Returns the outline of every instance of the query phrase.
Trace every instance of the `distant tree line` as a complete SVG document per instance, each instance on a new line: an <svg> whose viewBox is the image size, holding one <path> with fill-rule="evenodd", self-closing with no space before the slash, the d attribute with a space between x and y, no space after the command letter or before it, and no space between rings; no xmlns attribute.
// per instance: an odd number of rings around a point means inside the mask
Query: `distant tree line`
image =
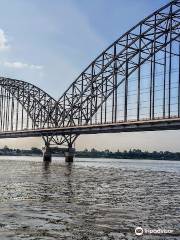
<svg viewBox="0 0 180 240"><path fill-rule="evenodd" d="M156 151L150 152L146 151L142 151L138 149L135 149L127 151L122 151L124 152L119 151L113 152L107 149L108 150L103 151L99 151L93 148L90 151L86 149L83 151L78 151L76 155L76 156L80 157L97 158L106 158L125 159L143 159L170 160L180 160L180 152L176 152L162 151L158 152Z"/></svg>
<svg viewBox="0 0 180 240"><path fill-rule="evenodd" d="M32 148L28 150L20 149L12 149L6 146L3 147L5 148L0 149L0 155L18 156L23 155L29 156L34 155L42 155L42 150L38 149L39 148L32 147Z"/></svg>
<svg viewBox="0 0 180 240"><path fill-rule="evenodd" d="M82 151L76 151L76 157L85 158L105 158L126 159L141 159L172 160L180 160L180 152L176 152L162 151L158 152L156 151L150 152L146 151L142 151L138 149L128 150L130 151L124 151L122 152L118 150L115 152L113 152L109 150L100 151L93 148L90 150L86 149ZM28 150L20 149L11 149L6 146L3 147L5 148L0 149L0 155L19 156L23 155L30 156L34 155L41 156L42 154L42 150L38 148L34 147ZM61 149L57 147L55 147L50 149L55 156L64 156L62 149Z"/></svg>

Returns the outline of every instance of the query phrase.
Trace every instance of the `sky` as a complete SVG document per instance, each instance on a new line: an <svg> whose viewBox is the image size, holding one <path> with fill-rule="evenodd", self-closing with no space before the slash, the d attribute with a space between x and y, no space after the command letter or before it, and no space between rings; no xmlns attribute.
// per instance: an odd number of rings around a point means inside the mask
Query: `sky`
<svg viewBox="0 0 180 240"><path fill-rule="evenodd" d="M0 18L0 72L1 76L19 79L32 83L41 88L57 99L61 96L66 89L87 66L94 58L119 37L139 21L168 2L161 0L110 0L39 0L0 0L1 11ZM77 149L91 148L104 149L109 148L113 150L123 150L133 148L140 148L144 150L163 150L180 151L179 139L180 135L180 131L167 131L165 132L128 133L118 134L108 134L85 136L79 138L76 144ZM12 147L28 148L35 146L41 147L42 143L41 139L32 139L0 140L0 146L8 145Z"/></svg>

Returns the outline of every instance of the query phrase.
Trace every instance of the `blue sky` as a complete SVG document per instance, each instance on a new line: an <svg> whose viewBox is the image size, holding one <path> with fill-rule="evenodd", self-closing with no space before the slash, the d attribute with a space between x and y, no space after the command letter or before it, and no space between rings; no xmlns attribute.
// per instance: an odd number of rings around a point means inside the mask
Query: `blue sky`
<svg viewBox="0 0 180 240"><path fill-rule="evenodd" d="M168 2L160 0L137 0L110 0L34 0L0 0L1 11L0 18L0 67L1 75L24 80L32 83L40 87L49 93L55 98L59 98L71 83L96 56L131 27L148 15ZM99 136L82 137L78 142L79 148L84 148L84 137L88 142L88 147L106 148L108 146L121 149L135 147L146 148L144 141L140 140L137 145L137 134L139 134L139 139L145 139L150 137L151 141L147 143L150 148L155 149L166 149L169 145L169 136L173 136L171 140L179 138L179 132L166 132L162 133L144 133L106 135L106 138ZM37 144L37 140L26 140L27 144L26 147L31 144ZM179 146L177 144L172 146L170 150L178 150ZM158 139L159 143L154 143L154 139ZM13 145L14 140L7 142ZM166 143L164 136L168 136ZM19 141L20 147L22 144L21 139ZM107 139L104 143L102 139Z"/></svg>
<svg viewBox="0 0 180 240"><path fill-rule="evenodd" d="M28 81L43 88L57 98L59 97L68 86L80 73L100 52L131 27L147 15L162 5L166 1L132 0L127 1L123 0L51 0L0 0L1 6L0 25L6 40L6 44L8 47L0 51L0 69L3 75Z"/></svg>

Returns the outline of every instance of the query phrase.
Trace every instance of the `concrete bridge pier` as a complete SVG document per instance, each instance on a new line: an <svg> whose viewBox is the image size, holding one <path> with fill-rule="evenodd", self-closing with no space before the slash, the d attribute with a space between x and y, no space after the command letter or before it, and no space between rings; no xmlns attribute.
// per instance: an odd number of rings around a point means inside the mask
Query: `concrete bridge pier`
<svg viewBox="0 0 180 240"><path fill-rule="evenodd" d="M64 152L65 158L65 162L69 162L67 163L73 162L75 153L75 149L71 147L70 146L67 150L67 151Z"/></svg>
<svg viewBox="0 0 180 240"><path fill-rule="evenodd" d="M43 161L46 162L51 162L52 156L50 147L46 145L43 149Z"/></svg>

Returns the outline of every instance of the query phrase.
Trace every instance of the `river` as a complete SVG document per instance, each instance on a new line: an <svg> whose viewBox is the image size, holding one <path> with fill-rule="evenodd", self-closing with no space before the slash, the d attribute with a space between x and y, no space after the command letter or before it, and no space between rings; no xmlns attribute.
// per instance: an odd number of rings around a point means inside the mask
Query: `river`
<svg viewBox="0 0 180 240"><path fill-rule="evenodd" d="M70 165L66 164L63 158L54 158L50 165L45 165L40 157L1 157L0 158L0 240L18 240L22 239L31 240L39 239L46 240L56 239L71 240L127 240L146 239L151 240L162 239L173 240L180 239L180 161L134 160L94 159L75 159L74 163ZM141 227L144 231L142 236L135 235L135 227ZM162 232L158 234L157 230L162 231L171 231L167 233Z"/></svg>

